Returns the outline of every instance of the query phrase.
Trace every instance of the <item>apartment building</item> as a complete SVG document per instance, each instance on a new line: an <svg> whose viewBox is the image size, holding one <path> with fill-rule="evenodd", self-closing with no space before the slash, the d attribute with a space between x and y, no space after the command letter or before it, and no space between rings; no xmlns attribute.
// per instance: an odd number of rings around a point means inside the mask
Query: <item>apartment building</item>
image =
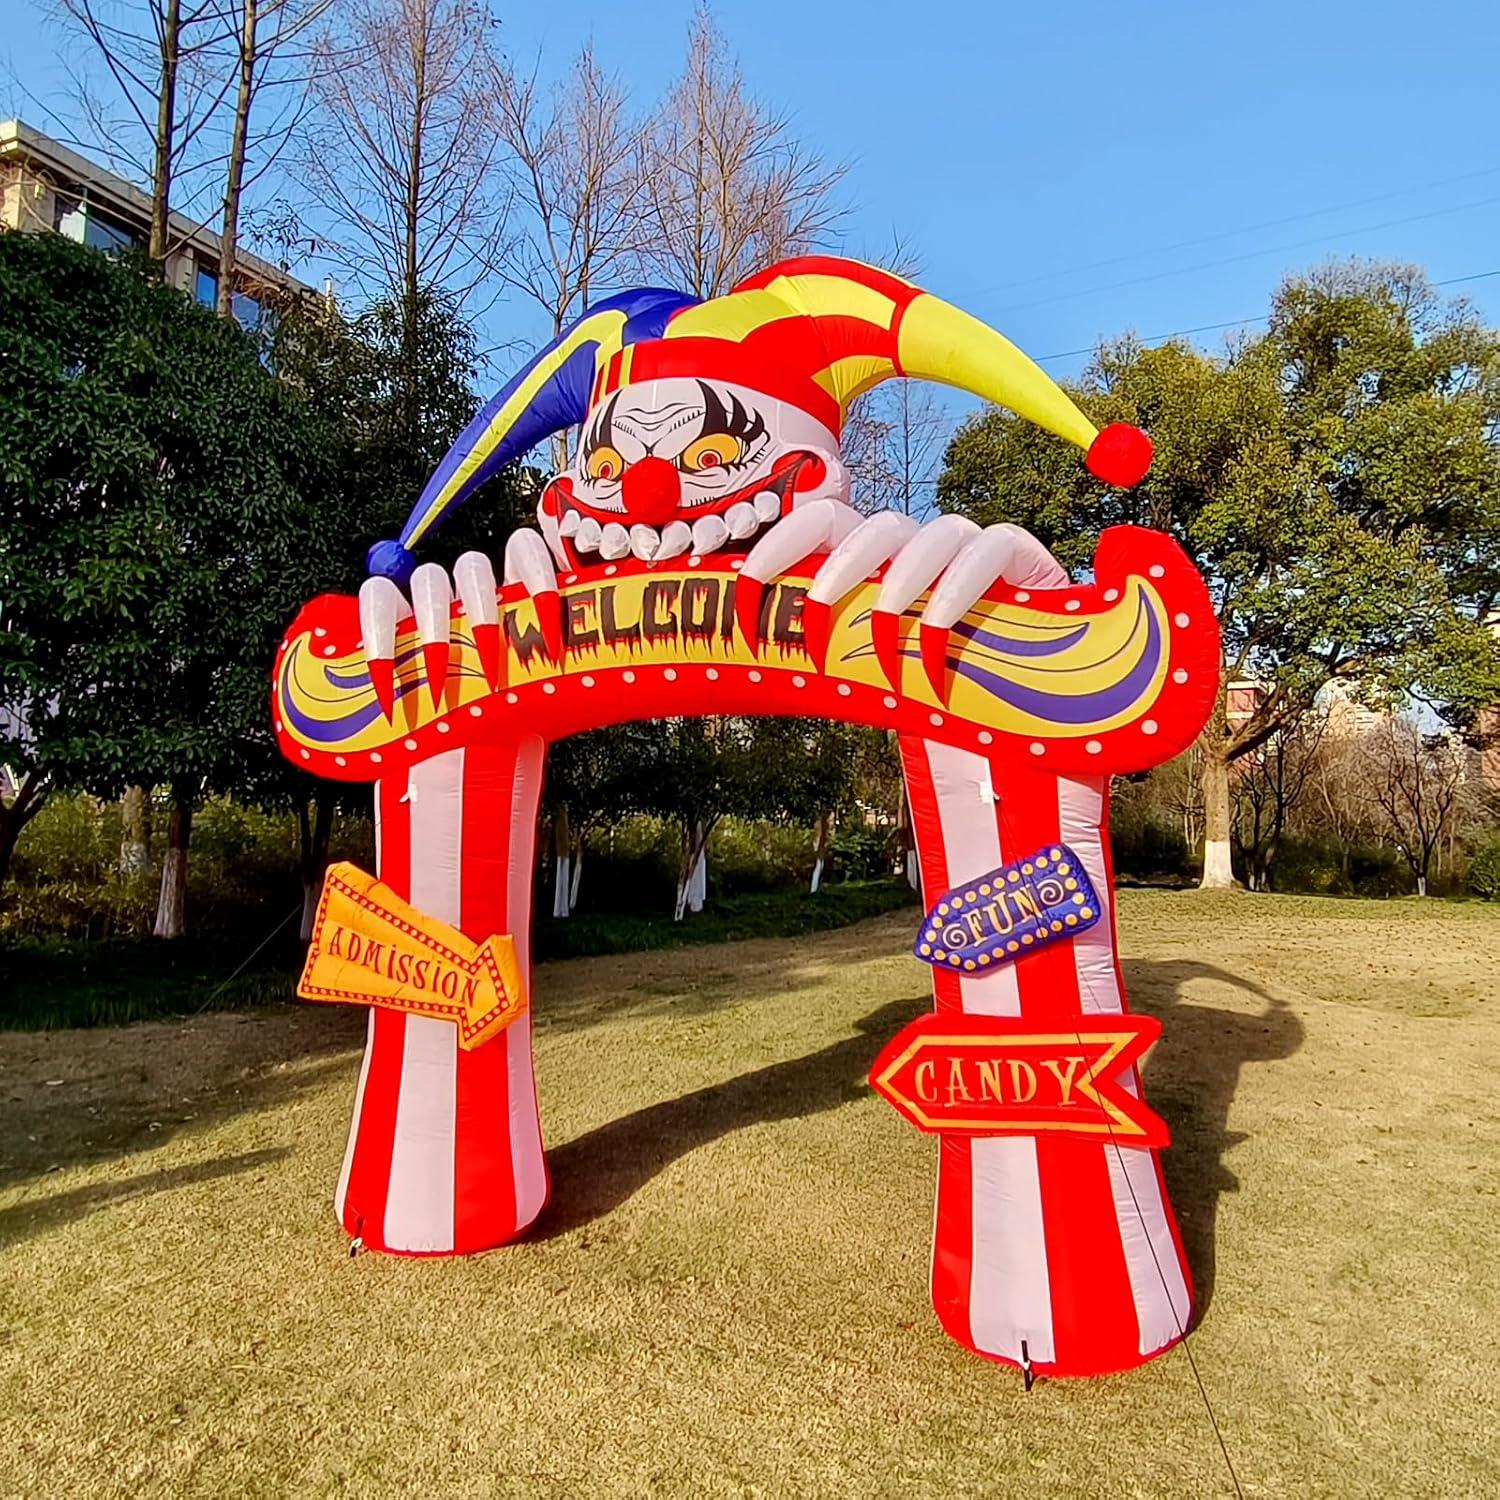
<svg viewBox="0 0 1500 1500"><path fill-rule="evenodd" d="M0 227L20 232L55 232L100 250L146 247L152 209L147 193L16 118L0 123ZM277 309L301 298L316 295L314 289L253 254L241 250L236 257L231 306L236 319L251 332L266 332ZM171 214L164 279L208 307L216 305L221 237L177 213Z"/></svg>

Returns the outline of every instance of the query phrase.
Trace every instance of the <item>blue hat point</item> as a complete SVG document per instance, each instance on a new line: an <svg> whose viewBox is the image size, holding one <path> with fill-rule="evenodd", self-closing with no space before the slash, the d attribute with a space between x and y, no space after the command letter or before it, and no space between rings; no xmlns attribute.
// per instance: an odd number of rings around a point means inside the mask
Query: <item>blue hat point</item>
<svg viewBox="0 0 1500 1500"><path fill-rule="evenodd" d="M386 577L401 587L405 587L416 567L416 559L413 553L397 540L383 540L375 543L368 551L366 562L369 573L374 576Z"/></svg>

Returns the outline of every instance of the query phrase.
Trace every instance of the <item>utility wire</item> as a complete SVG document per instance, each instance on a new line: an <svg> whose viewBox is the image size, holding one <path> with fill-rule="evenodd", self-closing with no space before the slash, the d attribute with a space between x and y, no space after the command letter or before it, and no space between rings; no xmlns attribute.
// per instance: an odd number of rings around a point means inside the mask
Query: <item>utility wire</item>
<svg viewBox="0 0 1500 1500"><path fill-rule="evenodd" d="M1287 216L1151 248L1139 250L1063 269L1040 273L1014 281L979 290L979 294L999 293L1057 279L1224 240L1270 228L1275 228L1460 183L1494 175L1500 167L1491 167L1485 169Z"/></svg>
<svg viewBox="0 0 1500 1500"><path fill-rule="evenodd" d="M1176 330L1168 333L1149 336L1141 341L1147 344L1156 344L1193 334L1227 329L1268 321L1267 313L1249 317ZM1500 269L1448 278L1430 283L1435 287L1450 286L1500 276ZM1084 347L1038 357L1036 363L1046 363L1093 353L1097 345Z"/></svg>
<svg viewBox="0 0 1500 1500"><path fill-rule="evenodd" d="M1021 303L1002 306L996 312L1013 312L1064 301L1078 300L1095 294L1168 279L1226 265L1240 263L1272 255L1323 244L1331 241L1449 215L1491 205L1500 202L1500 195L1366 225L1181 267L1142 275L1092 287L1080 292L1063 292Z"/></svg>

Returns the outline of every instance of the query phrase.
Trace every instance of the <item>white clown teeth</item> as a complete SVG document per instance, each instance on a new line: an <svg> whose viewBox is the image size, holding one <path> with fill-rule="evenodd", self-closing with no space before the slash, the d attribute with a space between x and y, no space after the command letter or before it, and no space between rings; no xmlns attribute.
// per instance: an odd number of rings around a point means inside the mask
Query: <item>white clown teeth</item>
<svg viewBox="0 0 1500 1500"><path fill-rule="evenodd" d="M667 524L661 533L659 546L655 554L657 560L664 560L678 555L687 550L693 541L693 530L685 521L675 520Z"/></svg>
<svg viewBox="0 0 1500 1500"><path fill-rule="evenodd" d="M725 520L730 538L742 540L750 536L758 529L760 522L754 506L745 502L738 502L729 508L725 515Z"/></svg>
<svg viewBox="0 0 1500 1500"><path fill-rule="evenodd" d="M643 524L634 524L629 531L629 539L630 551L639 559L650 562L657 556L661 543L661 538L653 527Z"/></svg>
<svg viewBox="0 0 1500 1500"><path fill-rule="evenodd" d="M631 550L631 537L625 527L615 522L610 522L603 527L598 550L605 561L616 561L629 555Z"/></svg>
<svg viewBox="0 0 1500 1500"><path fill-rule="evenodd" d="M586 517L578 525L574 541L578 549L586 551L599 551L602 535L602 529L597 521Z"/></svg>
<svg viewBox="0 0 1500 1500"><path fill-rule="evenodd" d="M756 516L761 522L768 523L778 519L781 513L781 501L773 491L765 490L760 492L754 497L753 505Z"/></svg>
<svg viewBox="0 0 1500 1500"><path fill-rule="evenodd" d="M582 518L579 512L569 509L564 512L559 524L560 534L564 537L570 537L579 531Z"/></svg>
<svg viewBox="0 0 1500 1500"><path fill-rule="evenodd" d="M707 515L694 522L692 527L693 551L694 555L702 555L713 552L728 539L729 533L723 519L717 515Z"/></svg>

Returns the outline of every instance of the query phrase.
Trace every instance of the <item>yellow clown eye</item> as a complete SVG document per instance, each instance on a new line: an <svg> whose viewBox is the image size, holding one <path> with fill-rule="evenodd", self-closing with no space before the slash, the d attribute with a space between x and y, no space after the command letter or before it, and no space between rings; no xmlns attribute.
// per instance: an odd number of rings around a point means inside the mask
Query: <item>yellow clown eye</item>
<svg viewBox="0 0 1500 1500"><path fill-rule="evenodd" d="M731 465L739 461L743 454L744 446L740 439L728 433L721 432L702 435L687 446L677 460L680 468L691 473L697 473Z"/></svg>
<svg viewBox="0 0 1500 1500"><path fill-rule="evenodd" d="M624 468L624 462L618 451L611 446L603 445L589 453L586 466L589 479L595 480L610 480L619 478Z"/></svg>

